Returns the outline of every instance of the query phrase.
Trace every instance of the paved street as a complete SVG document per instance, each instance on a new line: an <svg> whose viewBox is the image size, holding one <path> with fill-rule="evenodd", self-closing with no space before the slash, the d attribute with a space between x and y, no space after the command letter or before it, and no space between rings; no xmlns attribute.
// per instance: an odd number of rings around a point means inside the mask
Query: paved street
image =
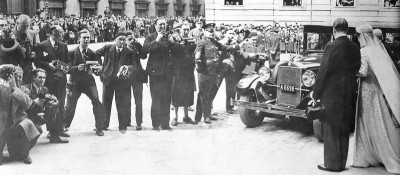
<svg viewBox="0 0 400 175"><path fill-rule="evenodd" d="M118 132L117 112L114 103L111 116L110 131L106 131L103 137L96 136L94 130L94 118L90 101L84 94L78 101L77 112L69 132L71 135L69 144L50 144L46 137L47 133L42 134L37 144L31 151L32 165L27 165L21 162L7 162L0 166L0 175L26 174L33 175L55 174L60 175L89 175L94 174L109 175L165 174L184 175L193 174L197 175L210 174L282 175L299 174L352 174L363 175L388 174L383 167L359 169L350 167L353 152L352 145L354 141L351 136L348 170L342 173L327 173L317 169L317 165L323 162L323 145L312 135L312 126L274 119L265 119L262 126L255 128L246 128L241 122L238 114L229 115L224 113L225 103L225 88L223 83L214 102L214 111L218 113L219 120L209 125L202 122L198 125L189 125L180 123L173 131L162 131L158 132L151 130L150 106L151 100L149 89L145 84L144 93L144 124L144 130L137 131L130 127L125 135ZM96 76L97 83L101 97L102 90L101 83ZM181 110L179 122L182 122L183 113ZM190 117L194 118L194 112L189 112ZM134 106L132 106L132 114L134 114ZM171 111L171 118L175 113ZM135 120L133 115L133 125Z"/></svg>

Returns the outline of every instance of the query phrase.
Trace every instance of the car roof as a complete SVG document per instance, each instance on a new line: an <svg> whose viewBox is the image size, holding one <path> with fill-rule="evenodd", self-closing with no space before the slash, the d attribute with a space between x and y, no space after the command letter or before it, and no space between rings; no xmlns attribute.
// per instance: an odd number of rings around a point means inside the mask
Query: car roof
<svg viewBox="0 0 400 175"><path fill-rule="evenodd" d="M330 23L325 22L321 22L319 23L314 23L304 24L304 32L319 33L329 33L329 34L333 33L332 24ZM376 23L367 23L369 24L375 29L378 28L382 30L383 32L388 33L400 33L400 23L378 23L374 22ZM360 25L365 24L367 24L364 22L362 23L360 22L356 23L349 23L349 29L348 34L354 34L355 32L355 28Z"/></svg>

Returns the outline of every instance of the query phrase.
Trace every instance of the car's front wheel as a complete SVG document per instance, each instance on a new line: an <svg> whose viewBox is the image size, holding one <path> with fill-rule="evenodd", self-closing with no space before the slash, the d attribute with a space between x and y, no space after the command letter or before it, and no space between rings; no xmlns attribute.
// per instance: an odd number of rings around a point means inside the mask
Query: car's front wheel
<svg viewBox="0 0 400 175"><path fill-rule="evenodd" d="M263 121L264 117L262 112L245 108L246 107L239 107L240 118L243 123L248 127L255 127L261 125ZM249 102L257 102L257 100L254 92L252 90L251 92L244 94L243 93L240 97L240 101Z"/></svg>

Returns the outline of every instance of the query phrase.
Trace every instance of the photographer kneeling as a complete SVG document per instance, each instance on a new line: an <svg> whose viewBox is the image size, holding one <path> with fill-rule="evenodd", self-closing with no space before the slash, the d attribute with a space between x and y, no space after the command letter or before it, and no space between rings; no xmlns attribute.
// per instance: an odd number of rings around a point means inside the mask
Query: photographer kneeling
<svg viewBox="0 0 400 175"><path fill-rule="evenodd" d="M21 86L23 75L23 71L21 67L14 66L10 64L5 64L0 66L0 142L0 164L2 163L3 157L3 150L6 144L7 144L10 157L13 160L21 160L28 165L33 161L29 156L30 149L35 145L40 134L38 130L34 125L32 121L28 119L27 115L25 111L31 107L34 104L41 103L37 100L33 101L26 93L28 90Z"/></svg>

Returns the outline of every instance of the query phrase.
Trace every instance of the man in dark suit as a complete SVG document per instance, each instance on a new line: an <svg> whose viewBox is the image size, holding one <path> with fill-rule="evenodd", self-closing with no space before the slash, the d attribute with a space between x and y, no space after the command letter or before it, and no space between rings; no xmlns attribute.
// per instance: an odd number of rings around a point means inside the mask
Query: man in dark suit
<svg viewBox="0 0 400 175"><path fill-rule="evenodd" d="M128 124L127 122L129 117L131 116L131 97L130 82L129 77L120 76L119 72L121 72L120 69L135 66L135 56L134 52L130 49L126 47L126 38L125 33L118 33L117 37L114 44L105 45L96 52L99 56L104 56L103 67L103 71L100 78L103 83L103 104L105 109L106 119L104 125L103 130L107 130L109 126L111 110L112 102L115 93L115 97L116 105L118 113L119 129L122 134L125 134Z"/></svg>
<svg viewBox="0 0 400 175"><path fill-rule="evenodd" d="M159 130L160 128L164 130L173 130L169 125L170 115L170 110L172 87L173 78L172 73L172 62L170 54L170 42L167 35L165 33L167 25L167 22L165 18L159 18L156 22L156 32L151 34L146 37L144 42L143 49L144 52L149 53L149 58L146 70L150 77L150 90L152 98L151 114L153 130Z"/></svg>
<svg viewBox="0 0 400 175"><path fill-rule="evenodd" d="M281 36L278 35L279 30L275 27L274 28L273 26L271 35L266 37L265 41L266 43L266 51L269 53L270 57L270 65L275 65L280 59L280 48Z"/></svg>
<svg viewBox="0 0 400 175"><path fill-rule="evenodd" d="M44 103L43 105L44 99L40 99L42 103L40 104L34 104L26 111L28 116L35 124L35 126L39 122L41 122L37 120L39 119L37 115L40 113L44 113L44 118L46 122L46 127L49 131L50 135L50 143L67 143L70 141L63 139L61 139L58 135L58 130L59 126L58 125L62 124L58 115L50 115L53 114L52 112L48 113L45 110ZM32 72L33 78L33 83L28 84L24 85L29 91L29 95L32 100L36 100L37 99L41 96L43 96L50 93L47 87L44 86L46 79L46 71L40 68L37 69L36 69Z"/></svg>
<svg viewBox="0 0 400 175"><path fill-rule="evenodd" d="M61 42L64 31L59 25L54 25L49 28L50 36L48 40L42 42L37 46L36 51L37 57L34 62L36 67L44 69L47 73L45 85L49 90L50 94L54 94L57 98L59 102L59 111L60 123L65 119L63 119L64 113L64 106L66 93L66 89L65 87L67 82L65 72L56 69L57 60L65 63L69 62L67 57L68 51L67 44ZM69 134L64 132L64 127L62 123L58 129L58 136L69 137Z"/></svg>
<svg viewBox="0 0 400 175"><path fill-rule="evenodd" d="M350 129L354 123L354 119L356 106L356 101L357 79L356 74L360 68L361 62L360 48L355 43L351 42L346 35L348 28L348 24L346 20L342 18L337 18L333 25L333 34L335 38L334 42L328 44L325 48L322 60L311 97L314 101L319 99L324 106L326 111L326 117L321 118L323 125L324 153L324 164L317 167L322 170L339 172L345 170L345 167L347 159Z"/></svg>
<svg viewBox="0 0 400 175"><path fill-rule="evenodd" d="M135 64L135 67L132 67L131 86L132 86L133 94L135 101L136 110L135 111L136 122L137 126L136 125L136 130L141 130L142 128L141 124L144 122L142 120L143 116L143 109L142 105L143 97L143 83L147 83L148 82L148 78L147 74L144 69L143 69L141 64L140 59L145 59L147 58L147 54L143 52L142 51L142 46L135 38L133 31L127 31L127 46L134 51L135 55L134 60ZM127 124L130 125L131 121L131 119L129 116Z"/></svg>
<svg viewBox="0 0 400 175"><path fill-rule="evenodd" d="M64 120L66 128L70 127L74 116L77 102L79 98L82 93L86 94L92 102L93 108L93 113L95 117L96 134L99 136L103 136L104 134L102 130L105 117L104 107L103 106L99 99L96 83L94 77L90 73L85 70L85 65L86 61L94 61L101 65L102 61L100 57L97 56L95 52L88 48L90 41L90 35L89 31L85 29L79 32L80 41L80 45L76 48L68 52L69 61L68 64L71 65L70 76L67 85L67 99L65 107L65 113Z"/></svg>

